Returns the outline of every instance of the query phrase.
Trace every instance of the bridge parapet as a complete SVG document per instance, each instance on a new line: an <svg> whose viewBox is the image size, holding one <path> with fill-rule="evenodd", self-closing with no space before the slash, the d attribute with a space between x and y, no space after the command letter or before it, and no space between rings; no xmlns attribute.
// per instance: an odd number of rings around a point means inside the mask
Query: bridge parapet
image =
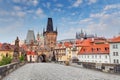
<svg viewBox="0 0 120 80"><path fill-rule="evenodd" d="M20 62L17 62L9 64L2 66L0 66L0 80L7 75L13 71L17 69L25 64L25 62L19 63Z"/></svg>

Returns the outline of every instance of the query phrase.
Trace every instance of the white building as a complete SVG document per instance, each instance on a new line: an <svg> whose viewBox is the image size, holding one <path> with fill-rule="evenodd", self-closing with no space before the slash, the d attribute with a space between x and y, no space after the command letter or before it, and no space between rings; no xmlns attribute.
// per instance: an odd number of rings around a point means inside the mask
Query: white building
<svg viewBox="0 0 120 80"><path fill-rule="evenodd" d="M109 44L93 44L95 45L83 46L78 54L78 58L80 62L86 62L99 63L110 63L109 49Z"/></svg>
<svg viewBox="0 0 120 80"><path fill-rule="evenodd" d="M99 53L101 54L97 53L99 54L90 54L78 55L78 58L80 62L86 62L99 63L110 63L109 54L103 54Z"/></svg>
<svg viewBox="0 0 120 80"><path fill-rule="evenodd" d="M34 52L30 51L28 51L27 54L27 61L30 62L36 62L37 60L38 55Z"/></svg>
<svg viewBox="0 0 120 80"><path fill-rule="evenodd" d="M110 45L110 57L111 63L116 64L120 64L120 36L117 37L111 40Z"/></svg>

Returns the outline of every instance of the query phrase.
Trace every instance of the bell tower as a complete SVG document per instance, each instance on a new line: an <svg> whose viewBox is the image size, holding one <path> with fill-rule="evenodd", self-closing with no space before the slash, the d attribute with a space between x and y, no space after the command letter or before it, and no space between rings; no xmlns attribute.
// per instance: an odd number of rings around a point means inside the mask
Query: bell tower
<svg viewBox="0 0 120 80"><path fill-rule="evenodd" d="M53 51L56 45L57 37L57 32L58 34L57 29L55 30L54 31L52 18L48 18L48 20L46 30L43 30L44 42L44 46L48 48L52 51Z"/></svg>

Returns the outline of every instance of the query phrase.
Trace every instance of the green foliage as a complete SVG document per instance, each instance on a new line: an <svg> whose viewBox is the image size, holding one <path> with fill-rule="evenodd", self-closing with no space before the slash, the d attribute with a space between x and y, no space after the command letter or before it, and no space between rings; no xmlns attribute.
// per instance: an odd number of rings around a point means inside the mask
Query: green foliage
<svg viewBox="0 0 120 80"><path fill-rule="evenodd" d="M24 55L21 55L19 58L21 63L22 62L23 62L25 58Z"/></svg>
<svg viewBox="0 0 120 80"><path fill-rule="evenodd" d="M8 64L10 64L12 60L12 58L9 54L8 56L9 57L7 57L3 55L2 56L2 60L0 62L0 66Z"/></svg>

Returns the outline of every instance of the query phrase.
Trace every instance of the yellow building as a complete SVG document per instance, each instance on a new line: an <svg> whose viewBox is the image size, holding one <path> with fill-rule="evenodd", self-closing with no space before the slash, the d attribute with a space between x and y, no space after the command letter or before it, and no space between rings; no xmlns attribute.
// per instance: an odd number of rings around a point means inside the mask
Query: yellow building
<svg viewBox="0 0 120 80"><path fill-rule="evenodd" d="M12 57L13 55L14 49L12 45L5 43L1 45L0 50L0 61L2 58L2 56L7 56L8 55Z"/></svg>

